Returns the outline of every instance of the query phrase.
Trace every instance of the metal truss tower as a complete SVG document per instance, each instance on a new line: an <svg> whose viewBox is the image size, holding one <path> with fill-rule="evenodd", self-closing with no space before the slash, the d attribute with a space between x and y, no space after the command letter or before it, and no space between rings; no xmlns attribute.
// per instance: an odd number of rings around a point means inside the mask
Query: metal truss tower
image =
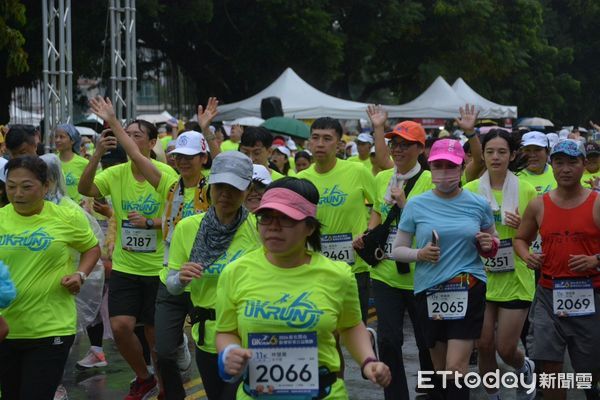
<svg viewBox="0 0 600 400"><path fill-rule="evenodd" d="M44 93L44 142L47 153L54 149L54 138L53 133L58 123L68 123L72 121L73 108L72 99L73 86L72 81L71 14L71 0L42 0L43 13L43 71Z"/></svg>
<svg viewBox="0 0 600 400"><path fill-rule="evenodd" d="M136 51L136 15L135 0L110 0L110 6L111 61L111 99L115 108L116 115L119 120L125 119L130 120L134 119L136 115L137 100Z"/></svg>

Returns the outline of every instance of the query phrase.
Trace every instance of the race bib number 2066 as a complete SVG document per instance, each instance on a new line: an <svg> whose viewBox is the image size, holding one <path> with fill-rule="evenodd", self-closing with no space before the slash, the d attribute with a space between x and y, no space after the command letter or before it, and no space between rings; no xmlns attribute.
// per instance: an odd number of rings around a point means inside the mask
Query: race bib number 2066
<svg viewBox="0 0 600 400"><path fill-rule="evenodd" d="M253 355L249 363L249 382L251 393L256 396L267 391L271 394L268 398L281 398L278 396L291 396L295 399L300 398L310 399L319 394L319 374L317 337L316 332L300 332L296 333L264 333L248 334L248 347L252 350Z"/></svg>

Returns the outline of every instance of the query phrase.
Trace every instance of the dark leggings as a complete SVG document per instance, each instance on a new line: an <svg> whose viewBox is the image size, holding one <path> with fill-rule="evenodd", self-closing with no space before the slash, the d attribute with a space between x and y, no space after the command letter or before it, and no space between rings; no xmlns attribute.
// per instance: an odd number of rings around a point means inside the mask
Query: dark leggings
<svg viewBox="0 0 600 400"><path fill-rule="evenodd" d="M86 329L89 339L91 346L102 347L103 345L103 340L104 326L102 322L100 322L97 324L92 326L88 326Z"/></svg>
<svg viewBox="0 0 600 400"><path fill-rule="evenodd" d="M63 372L75 335L34 339L8 339L0 343L0 390L2 394L2 400L19 400L24 399L47 400L53 400L55 392L62 379Z"/></svg>
<svg viewBox="0 0 600 400"><path fill-rule="evenodd" d="M218 355L216 354L206 352L196 348L196 362L203 384L208 400L235 400L237 388L240 381L233 384L226 383L218 376Z"/></svg>

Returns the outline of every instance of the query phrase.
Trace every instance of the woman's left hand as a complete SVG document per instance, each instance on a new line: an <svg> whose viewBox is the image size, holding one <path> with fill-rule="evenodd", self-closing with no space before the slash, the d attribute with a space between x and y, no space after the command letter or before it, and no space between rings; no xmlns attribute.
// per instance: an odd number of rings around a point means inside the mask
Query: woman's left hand
<svg viewBox="0 0 600 400"><path fill-rule="evenodd" d="M476 234L476 240L478 241L480 249L484 252L488 252L491 251L493 244L493 237L490 233L480 232Z"/></svg>
<svg viewBox="0 0 600 400"><path fill-rule="evenodd" d="M521 222L521 217L519 216L518 209L516 209L514 213L507 211L505 213L505 225L512 228L517 229L518 229Z"/></svg>
<svg viewBox="0 0 600 400"><path fill-rule="evenodd" d="M71 294L76 295L79 293L82 285L82 279L80 275L76 273L73 273L75 274L64 276L61 280L61 285L68 290Z"/></svg>
<svg viewBox="0 0 600 400"><path fill-rule="evenodd" d="M391 373L388 366L382 362L369 362L364 368L363 373L372 383L377 384L383 387L387 387L391 381Z"/></svg>

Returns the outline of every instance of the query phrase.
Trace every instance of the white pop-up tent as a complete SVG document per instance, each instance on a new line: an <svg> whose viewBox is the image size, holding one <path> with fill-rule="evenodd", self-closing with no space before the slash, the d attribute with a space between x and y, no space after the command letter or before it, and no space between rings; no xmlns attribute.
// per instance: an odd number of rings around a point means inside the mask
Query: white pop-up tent
<svg viewBox="0 0 600 400"><path fill-rule="evenodd" d="M490 118L494 119L499 118L517 118L517 106L510 106L497 104L481 96L469 86L467 84L462 78L458 78L452 86L455 92L469 104L474 104L480 111L479 118Z"/></svg>
<svg viewBox="0 0 600 400"><path fill-rule="evenodd" d="M280 98L285 116L300 119L312 119L327 116L340 119L358 119L366 117L367 103L356 102L340 99L326 94L311 86L296 74L291 68L287 68L275 81L262 91L244 100L230 104L220 105L217 120L231 120L242 117L261 117L260 108L262 98L275 97Z"/></svg>
<svg viewBox="0 0 600 400"><path fill-rule="evenodd" d="M466 101L458 95L446 81L439 75L434 81L423 93L413 100L405 104L386 107L389 117L396 118L436 118L451 119L459 116L459 108L464 106Z"/></svg>

